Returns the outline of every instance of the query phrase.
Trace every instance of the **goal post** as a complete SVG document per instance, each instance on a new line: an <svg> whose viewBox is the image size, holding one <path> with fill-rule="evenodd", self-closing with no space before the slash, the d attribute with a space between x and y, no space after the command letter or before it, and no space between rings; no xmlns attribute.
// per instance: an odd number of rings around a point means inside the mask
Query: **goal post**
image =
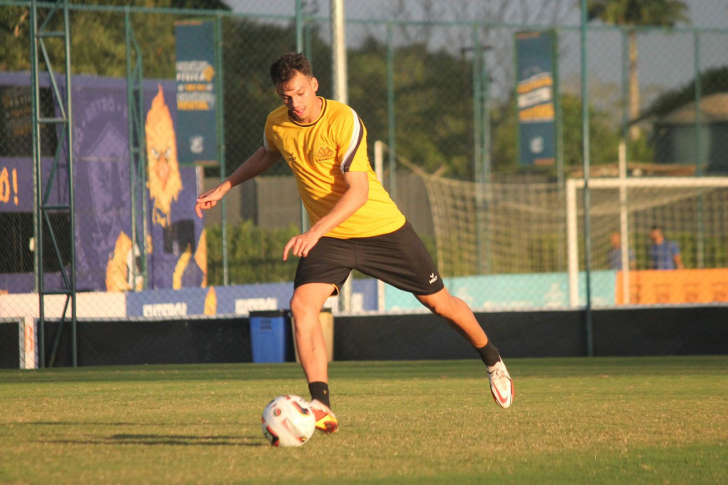
<svg viewBox="0 0 728 485"><path fill-rule="evenodd" d="M715 243L710 247L716 247L726 240L728 228L728 177L664 177L646 178L632 177L628 178L605 178L591 179L588 186L592 194L589 215L593 221L593 238L607 239L608 232L619 232L622 243L620 250L621 258L622 302L629 303L630 256L639 245L631 243L637 235L647 235L651 227L658 226L666 230L667 235L680 236L689 240L691 248L695 247L699 255L691 258L695 267L704 268L724 267L726 263L719 254L706 255L703 247L707 238ZM579 244L580 233L579 226L584 209L579 206L579 191L585 188L585 179L568 179L566 185L567 235L569 302L571 307L579 307L579 287L581 254ZM601 250L594 257L607 259L608 250Z"/></svg>

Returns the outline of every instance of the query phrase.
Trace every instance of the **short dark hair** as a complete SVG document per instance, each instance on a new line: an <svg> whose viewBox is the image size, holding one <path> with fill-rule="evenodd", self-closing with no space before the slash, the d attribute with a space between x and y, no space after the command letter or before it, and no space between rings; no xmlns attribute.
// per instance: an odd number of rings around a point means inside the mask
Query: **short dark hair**
<svg viewBox="0 0 728 485"><path fill-rule="evenodd" d="M295 77L297 71L307 76L312 76L312 68L310 63L306 57L301 53L286 53L276 59L270 68L270 76L272 81L275 85L289 81Z"/></svg>

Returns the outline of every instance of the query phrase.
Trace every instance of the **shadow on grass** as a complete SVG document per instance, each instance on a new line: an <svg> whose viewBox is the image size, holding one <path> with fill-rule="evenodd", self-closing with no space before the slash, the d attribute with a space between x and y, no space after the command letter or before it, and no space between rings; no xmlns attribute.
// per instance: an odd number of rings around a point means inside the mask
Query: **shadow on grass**
<svg viewBox="0 0 728 485"><path fill-rule="evenodd" d="M185 435L161 435L139 434L116 434L106 437L100 437L94 436L84 439L41 440L37 442L59 444L115 445L168 446L233 446L266 447L270 445L259 437L239 436L207 436Z"/></svg>
<svg viewBox="0 0 728 485"><path fill-rule="evenodd" d="M81 422L59 421L36 421L32 422L27 422L13 423L14 426L113 426L182 426L177 423L164 423L156 422L152 423L138 422ZM221 423L204 423L205 426L219 424ZM195 426L193 425L187 424L183 426Z"/></svg>
<svg viewBox="0 0 728 485"><path fill-rule="evenodd" d="M286 363L261 364L247 363L223 364L169 364L114 366L63 367L36 369L31 371L15 369L0 369L0 380L5 384L15 383L20 384L53 383L86 383L90 382L113 383L141 382L208 381L212 380L223 381L294 380L300 379L300 365L294 362Z"/></svg>

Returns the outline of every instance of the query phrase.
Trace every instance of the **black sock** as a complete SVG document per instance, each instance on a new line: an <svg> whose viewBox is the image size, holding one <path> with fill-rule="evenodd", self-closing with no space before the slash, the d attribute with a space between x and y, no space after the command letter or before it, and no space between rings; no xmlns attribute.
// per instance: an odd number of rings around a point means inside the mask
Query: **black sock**
<svg viewBox="0 0 728 485"><path fill-rule="evenodd" d="M312 400L318 400L330 408L330 401L328 384L324 382L313 382L308 385Z"/></svg>
<svg viewBox="0 0 728 485"><path fill-rule="evenodd" d="M500 359L500 355L498 350L488 339L488 342L485 346L480 348L476 348L486 366L491 367L495 365Z"/></svg>

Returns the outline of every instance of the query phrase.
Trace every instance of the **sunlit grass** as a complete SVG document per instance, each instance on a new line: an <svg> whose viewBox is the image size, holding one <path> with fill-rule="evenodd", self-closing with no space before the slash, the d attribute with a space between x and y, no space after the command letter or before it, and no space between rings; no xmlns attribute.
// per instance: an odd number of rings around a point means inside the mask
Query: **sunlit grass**
<svg viewBox="0 0 728 485"><path fill-rule="evenodd" d="M0 483L269 483L273 482L378 483L721 483L728 469L728 357L507 360L517 391L512 409L502 410L492 402L482 364L476 361L384 362L334 362L330 368L332 403L342 425L341 433L331 436L318 435L301 449L270 448L260 430L260 413L274 396L289 392L309 398L301 370L296 364L171 366L66 369L35 371L0 371Z"/></svg>

